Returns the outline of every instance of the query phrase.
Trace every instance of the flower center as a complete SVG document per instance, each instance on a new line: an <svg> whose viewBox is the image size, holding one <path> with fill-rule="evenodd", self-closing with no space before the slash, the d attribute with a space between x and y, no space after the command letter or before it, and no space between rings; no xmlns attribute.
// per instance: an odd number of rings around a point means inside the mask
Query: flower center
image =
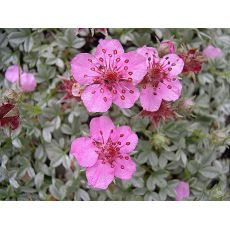
<svg viewBox="0 0 230 230"><path fill-rule="evenodd" d="M120 142L114 142L109 138L106 144L100 143L101 142L96 142L95 145L97 146L98 150L97 152L99 156L98 158L103 161L101 162L103 163L108 163L112 166L110 167L114 167L114 165L116 158L118 158L120 154L120 148L119 146Z"/></svg>
<svg viewBox="0 0 230 230"><path fill-rule="evenodd" d="M102 164L106 164L106 163L110 164L111 168L114 168L117 162L115 161L119 158L120 159L129 160L129 156L125 156L124 158L120 152L120 150L123 146L132 144L130 142L126 142L122 147L122 143L118 140L119 141L113 141L110 136L105 144L104 142L103 133L104 132L100 131L102 142L96 141L93 142L93 143L97 148L99 150L95 151L98 153L98 159L101 160L102 160ZM125 167L124 165L120 165L121 169L125 169ZM124 134L120 133L120 138L124 137ZM113 131L112 129L110 135L114 132Z"/></svg>
<svg viewBox="0 0 230 230"><path fill-rule="evenodd" d="M103 77L104 83L107 84L111 84L117 82L119 79L118 74L115 72L109 71L105 73Z"/></svg>

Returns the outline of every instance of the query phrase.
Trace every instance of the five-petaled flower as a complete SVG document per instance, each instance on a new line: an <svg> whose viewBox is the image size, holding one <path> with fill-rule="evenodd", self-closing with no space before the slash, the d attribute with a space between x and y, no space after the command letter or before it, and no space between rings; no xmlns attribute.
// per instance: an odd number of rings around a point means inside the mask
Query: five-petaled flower
<svg viewBox="0 0 230 230"><path fill-rule="evenodd" d="M89 185L94 188L107 189L108 185L112 182L115 177L125 180L130 179L136 170L136 166L129 154L134 150L138 142L138 138L136 134L127 126L115 127L112 121L109 117L105 116L100 116L91 120L90 125L90 137L82 137L75 139L72 143L70 153L74 155L77 160L79 165L86 168L86 175Z"/></svg>
<svg viewBox="0 0 230 230"><path fill-rule="evenodd" d="M78 82L82 85L87 86L81 96L83 102L89 112L106 112L112 106L112 102L121 108L128 108L132 107L139 97L139 92L136 86L139 82L141 82L147 71L145 58L141 55L134 51L124 53L123 47L118 40L112 39L110 40L100 40L94 55L86 53L77 54L71 61L71 67L72 73L77 82Z"/></svg>
<svg viewBox="0 0 230 230"><path fill-rule="evenodd" d="M141 88L140 99L141 104L144 110L153 112L158 110L161 104L162 100L169 101L174 101L178 99L181 94L182 85L178 79L177 76L182 72L184 64L183 60L175 54L168 54L161 58L158 56L158 52L155 48L149 47L144 46L144 47L137 49L137 53L142 54L146 58L147 66L148 71L143 80L140 84Z"/></svg>

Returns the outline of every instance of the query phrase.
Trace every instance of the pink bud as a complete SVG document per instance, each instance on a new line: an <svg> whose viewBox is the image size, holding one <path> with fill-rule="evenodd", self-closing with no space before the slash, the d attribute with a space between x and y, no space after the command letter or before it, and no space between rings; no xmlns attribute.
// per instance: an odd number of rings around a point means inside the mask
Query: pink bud
<svg viewBox="0 0 230 230"><path fill-rule="evenodd" d="M221 49L219 48L217 48L211 45L210 45L203 50L203 55L207 58L213 59L215 58L219 58L224 55L223 54L223 53Z"/></svg>
<svg viewBox="0 0 230 230"><path fill-rule="evenodd" d="M189 185L187 182L181 181L177 184L177 185L175 189L176 195L176 200L179 201L183 200L185 198L189 197L190 194Z"/></svg>
<svg viewBox="0 0 230 230"><path fill-rule="evenodd" d="M21 68L17 65L12 65L8 67L5 73L5 77L9 82L14 83L18 80L19 76L19 70L21 75L22 73L22 72Z"/></svg>
<svg viewBox="0 0 230 230"><path fill-rule="evenodd" d="M176 52L176 48L175 43L169 40L164 40L166 41L163 41L160 43L159 52L163 54L161 55L165 55L170 53L174 53Z"/></svg>
<svg viewBox="0 0 230 230"><path fill-rule="evenodd" d="M22 73L20 80L20 84L22 91L26 92L30 92L35 90L37 83L34 75L33 74L24 72L25 73Z"/></svg>

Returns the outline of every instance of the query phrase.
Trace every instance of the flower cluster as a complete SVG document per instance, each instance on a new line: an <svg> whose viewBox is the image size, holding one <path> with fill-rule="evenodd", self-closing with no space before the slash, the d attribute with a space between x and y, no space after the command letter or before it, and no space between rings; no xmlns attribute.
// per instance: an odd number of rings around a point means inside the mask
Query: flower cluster
<svg viewBox="0 0 230 230"><path fill-rule="evenodd" d="M174 43L168 40L162 42L158 50L152 47L141 47L136 50L125 53L123 48L119 41L114 39L107 39L105 40L100 40L98 45L94 54L84 53L77 54L71 61L71 68L72 74L76 82L79 83L78 89L83 89L79 95L83 103L89 112L107 112L113 103L120 108L131 108L140 99L140 103L143 109L140 115L149 117L156 127L163 118L163 120L176 117L176 113L172 108L170 103L177 100L181 96L182 86L178 76L184 69L184 62L182 58L176 54L176 47ZM83 137L75 139L72 143L71 152L77 160L79 165L86 168L86 175L89 185L95 188L106 189L116 176L121 179L130 179L135 171L136 167L134 163L128 154L134 150L138 141L137 135L133 133L129 127L123 126L116 128L109 117L102 116L97 118L92 119L90 125L90 137ZM69 89L71 97L72 95L72 80L64 83L65 89Z"/></svg>

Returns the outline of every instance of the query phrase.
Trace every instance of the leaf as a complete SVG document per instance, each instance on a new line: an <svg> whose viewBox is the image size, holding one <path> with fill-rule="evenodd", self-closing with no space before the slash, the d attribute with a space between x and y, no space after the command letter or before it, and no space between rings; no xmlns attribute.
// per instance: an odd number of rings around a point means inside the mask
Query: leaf
<svg viewBox="0 0 230 230"><path fill-rule="evenodd" d="M35 177L34 181L36 186L36 188L40 188L44 180L44 174L40 172L35 176Z"/></svg>
<svg viewBox="0 0 230 230"><path fill-rule="evenodd" d="M14 43L18 45L22 43L27 39L28 35L28 31L24 30L25 31L14 32L10 33L9 37L9 41Z"/></svg>
<svg viewBox="0 0 230 230"><path fill-rule="evenodd" d="M82 199L80 200L86 201L90 201L90 199L89 195L85 190L81 189L80 188L77 192L79 197Z"/></svg>
<svg viewBox="0 0 230 230"><path fill-rule="evenodd" d="M31 51L33 47L34 41L32 36L28 37L27 37L24 42L24 48L25 52L30 52Z"/></svg>
<svg viewBox="0 0 230 230"><path fill-rule="evenodd" d="M153 176L149 176L149 178L147 180L146 185L149 191L154 191L154 190L156 186L156 180Z"/></svg>
<svg viewBox="0 0 230 230"><path fill-rule="evenodd" d="M199 171L202 175L208 178L212 179L217 177L219 173L219 172L215 167L209 166L204 168L203 168L200 170Z"/></svg>
<svg viewBox="0 0 230 230"><path fill-rule="evenodd" d="M49 142L50 144L52 137L50 131L50 129L48 128L44 128L42 132L43 139L47 142Z"/></svg>
<svg viewBox="0 0 230 230"><path fill-rule="evenodd" d="M18 183L14 178L10 178L9 181L12 186L17 189L17 187L18 189L20 185Z"/></svg>

